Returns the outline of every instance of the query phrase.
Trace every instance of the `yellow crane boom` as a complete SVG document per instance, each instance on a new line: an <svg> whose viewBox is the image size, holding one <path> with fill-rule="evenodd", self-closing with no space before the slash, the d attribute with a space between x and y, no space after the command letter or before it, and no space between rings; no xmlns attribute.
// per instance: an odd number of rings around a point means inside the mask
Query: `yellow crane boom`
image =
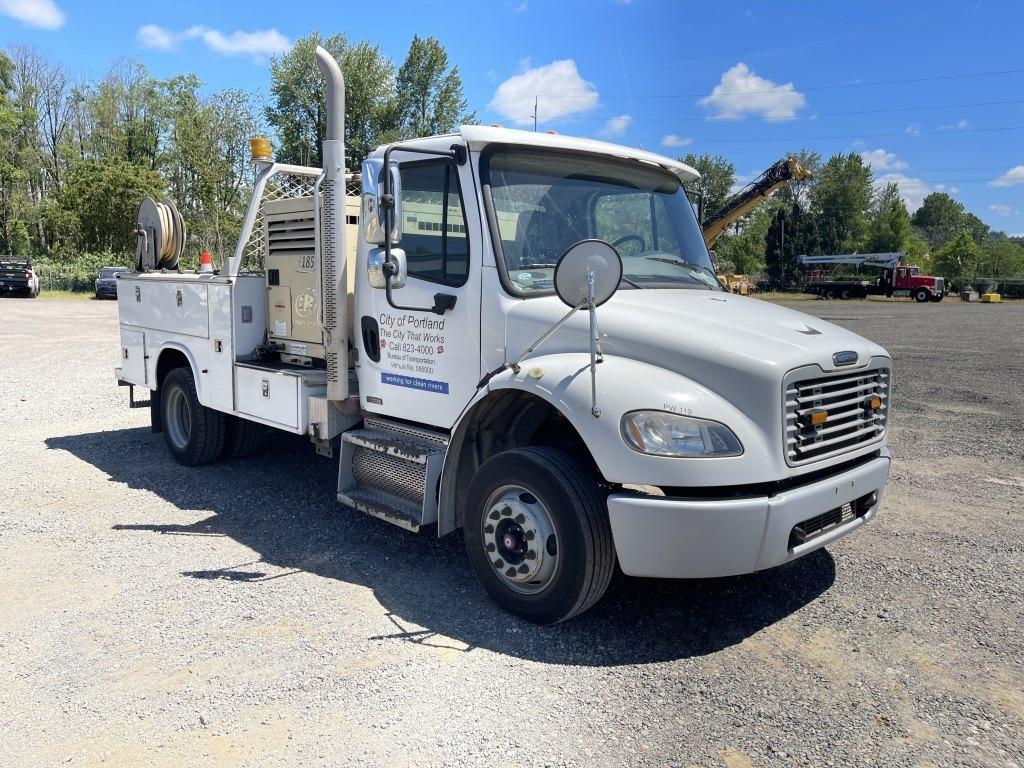
<svg viewBox="0 0 1024 768"><path fill-rule="evenodd" d="M709 249L722 233L734 222L750 211L760 202L769 196L780 187L788 183L812 178L812 174L804 168L793 158L786 158L777 162L726 202L722 208L711 215L702 224L703 237Z"/></svg>

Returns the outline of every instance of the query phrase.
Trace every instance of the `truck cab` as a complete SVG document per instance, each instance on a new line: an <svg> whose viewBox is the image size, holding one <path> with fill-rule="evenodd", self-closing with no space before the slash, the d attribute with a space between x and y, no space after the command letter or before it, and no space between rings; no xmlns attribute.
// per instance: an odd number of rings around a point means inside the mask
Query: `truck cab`
<svg viewBox="0 0 1024 768"><path fill-rule="evenodd" d="M152 268L121 276L118 294L122 347L119 383L150 389L152 420L176 460L191 467L250 452L265 427L307 434L320 453L338 458L337 497L347 513L365 513L410 532L461 533L479 582L500 606L532 622L553 623L576 616L601 599L617 563L626 574L667 578L702 578L754 572L796 559L857 530L877 514L890 463L887 439L891 360L880 346L823 320L722 290L683 185L698 176L690 166L656 154L592 140L479 126L377 148L356 175L345 170L341 111L330 107L324 169L288 166L263 158L236 252L216 271L192 274ZM336 106L344 87L334 61L322 49L317 56ZM140 267L163 247L159 232L140 226Z"/></svg>
<svg viewBox="0 0 1024 768"><path fill-rule="evenodd" d="M918 266L912 265L901 265L886 270L883 278L887 296L909 296L920 302L929 301L941 301L945 293L944 278L924 274Z"/></svg>

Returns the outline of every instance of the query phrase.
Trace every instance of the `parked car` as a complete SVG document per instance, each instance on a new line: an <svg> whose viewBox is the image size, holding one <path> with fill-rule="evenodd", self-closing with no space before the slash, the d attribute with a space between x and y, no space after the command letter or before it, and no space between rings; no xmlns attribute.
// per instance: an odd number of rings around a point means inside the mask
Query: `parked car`
<svg viewBox="0 0 1024 768"><path fill-rule="evenodd" d="M31 262L25 259L14 257L0 257L0 294L19 294L34 298L40 293L40 283L38 274L34 271Z"/></svg>
<svg viewBox="0 0 1024 768"><path fill-rule="evenodd" d="M117 275L128 270L118 267L102 267L98 273L95 282L95 295L97 299L110 298L117 299Z"/></svg>

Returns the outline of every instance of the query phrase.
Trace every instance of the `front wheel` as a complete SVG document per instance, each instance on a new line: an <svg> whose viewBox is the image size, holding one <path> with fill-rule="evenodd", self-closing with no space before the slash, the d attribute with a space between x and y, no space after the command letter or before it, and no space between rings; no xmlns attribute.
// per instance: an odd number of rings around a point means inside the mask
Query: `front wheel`
<svg viewBox="0 0 1024 768"><path fill-rule="evenodd" d="M489 459L476 472L468 489L464 534L469 560L481 584L494 601L513 614L537 624L552 624L569 619L593 606L605 592L613 574L615 558L607 509L596 482L571 457L556 449L529 447L505 451Z"/></svg>
<svg viewBox="0 0 1024 768"><path fill-rule="evenodd" d="M930 292L925 288L918 288L914 293L914 297L917 302L921 303L929 301L930 297Z"/></svg>
<svg viewBox="0 0 1024 768"><path fill-rule="evenodd" d="M193 374L190 368L180 367L168 373L161 386L161 412L164 436L168 448L176 462L185 466L197 466L210 463L220 456L225 442L225 423L223 414L204 406L199 402Z"/></svg>

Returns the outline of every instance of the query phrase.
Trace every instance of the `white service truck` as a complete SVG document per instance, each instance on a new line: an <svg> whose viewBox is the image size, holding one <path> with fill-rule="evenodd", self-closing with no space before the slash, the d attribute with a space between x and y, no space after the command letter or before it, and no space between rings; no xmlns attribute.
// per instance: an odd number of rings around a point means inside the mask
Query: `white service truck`
<svg viewBox="0 0 1024 768"><path fill-rule="evenodd" d="M683 185L698 176L689 166L659 155L593 140L470 125L458 132L380 147L362 164L359 192L347 196L343 138L343 81L335 60L319 49L316 61L328 85L328 120L323 169L276 164L261 150L254 190L236 250L219 271L181 272L175 268L183 241L174 205L152 204L140 213L138 270L119 277L120 384L150 389L152 423L177 461L190 467L250 452L266 426L308 436L322 454L339 453L337 499L343 505L413 531L432 525L439 537L462 529L469 559L484 589L505 609L538 624L565 620L592 606L605 591L617 562L626 575L697 579L747 573L786 563L847 535L876 515L891 462L886 438L891 361L884 348L826 321L722 290Z"/></svg>

